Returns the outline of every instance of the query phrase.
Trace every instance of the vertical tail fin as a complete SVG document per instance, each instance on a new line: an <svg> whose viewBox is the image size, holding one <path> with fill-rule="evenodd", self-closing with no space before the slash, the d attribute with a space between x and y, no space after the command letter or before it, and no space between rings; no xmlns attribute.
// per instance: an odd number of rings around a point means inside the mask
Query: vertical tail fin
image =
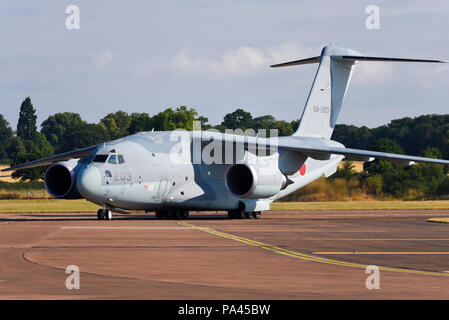
<svg viewBox="0 0 449 320"><path fill-rule="evenodd" d="M445 61L380 57L373 57L363 56L355 50L329 46L323 48L320 56L311 58L274 65L271 67L279 67L290 66L314 63L320 63L314 80L297 130L294 134L296 136L303 136L325 138L330 138L336 123L355 65L359 61L375 61L398 62L443 62Z"/></svg>
<svg viewBox="0 0 449 320"><path fill-rule="evenodd" d="M320 57L316 57L273 66L278 67L284 66L319 62L319 66L314 80L297 130L293 135L300 136L306 136L324 138L330 138L339 114L341 107L354 68L355 60L345 60L336 58L335 56L350 55L361 55L357 52L349 49L345 49L327 46L323 48Z"/></svg>

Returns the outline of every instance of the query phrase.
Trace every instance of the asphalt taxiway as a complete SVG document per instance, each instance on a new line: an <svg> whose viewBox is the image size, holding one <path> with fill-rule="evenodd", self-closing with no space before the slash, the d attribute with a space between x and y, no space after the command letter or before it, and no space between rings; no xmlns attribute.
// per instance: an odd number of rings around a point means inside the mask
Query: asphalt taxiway
<svg viewBox="0 0 449 320"><path fill-rule="evenodd" d="M394 211L374 210L370 211L317 211L311 212L277 211L265 212L260 220L229 220L224 213L192 213L189 220L156 220L152 214L113 215L113 221L97 221L95 213L0 214L0 299L420 299L449 299L449 224L427 222L428 218L449 217L449 210ZM364 269L370 264L380 267L380 289L367 290L365 283L368 276ZM80 290L66 289L66 268L70 265L77 265L80 271Z"/></svg>

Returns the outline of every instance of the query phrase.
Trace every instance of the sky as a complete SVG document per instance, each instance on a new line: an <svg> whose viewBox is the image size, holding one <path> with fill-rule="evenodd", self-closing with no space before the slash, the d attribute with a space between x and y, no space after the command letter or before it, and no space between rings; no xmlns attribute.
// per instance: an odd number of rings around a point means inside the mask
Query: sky
<svg viewBox="0 0 449 320"><path fill-rule="evenodd" d="M238 108L249 111L255 117L271 113L276 119L290 121L300 117L316 70L317 64L278 69L268 68L272 64L319 55L323 46L330 44L354 49L366 55L449 60L449 1L407 1L403 0L377 1L354 0L344 1L285 1L251 0L211 1L207 0L163 1L126 0L18 1L7 0L0 3L0 111L15 129L21 102L29 95L38 113L38 124L56 112L76 112L89 122L97 122L108 113L117 111L157 113L169 107L184 105L195 109L213 124L219 124L224 116ZM449 64L427 64L366 62L358 65L351 82L338 122L373 127L387 123L393 119L432 113L449 114ZM79 29L68 29L66 7L75 4L79 9ZM379 9L379 29L368 29L366 7L375 4Z"/></svg>

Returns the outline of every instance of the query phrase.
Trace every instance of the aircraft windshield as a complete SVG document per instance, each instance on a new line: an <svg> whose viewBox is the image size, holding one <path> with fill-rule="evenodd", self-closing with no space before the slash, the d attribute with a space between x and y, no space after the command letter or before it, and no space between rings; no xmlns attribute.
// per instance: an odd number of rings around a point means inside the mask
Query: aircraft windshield
<svg viewBox="0 0 449 320"><path fill-rule="evenodd" d="M94 157L93 162L97 162L104 163L106 160L108 156L109 155L100 154L98 154Z"/></svg>
<svg viewBox="0 0 449 320"><path fill-rule="evenodd" d="M115 155L110 155L109 160L108 158L108 163L113 164L117 164L117 156Z"/></svg>
<svg viewBox="0 0 449 320"><path fill-rule="evenodd" d="M114 154L106 155L108 154L98 154L93 158L92 162L101 163L105 163L106 161L106 159L109 164L121 164L125 163L124 157L122 154L118 155Z"/></svg>

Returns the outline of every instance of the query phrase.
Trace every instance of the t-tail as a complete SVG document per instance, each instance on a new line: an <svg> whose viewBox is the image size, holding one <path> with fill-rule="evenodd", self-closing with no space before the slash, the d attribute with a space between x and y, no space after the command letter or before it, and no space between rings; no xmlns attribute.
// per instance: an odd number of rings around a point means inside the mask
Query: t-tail
<svg viewBox="0 0 449 320"><path fill-rule="evenodd" d="M334 129L353 72L357 63L362 61L403 62L421 62L444 63L444 61L437 60L397 58L364 56L355 50L330 46L327 46L323 48L320 56L273 65L270 67L283 67L315 63L319 63L318 69L303 111L298 128L294 135L295 136L325 138L329 140Z"/></svg>

